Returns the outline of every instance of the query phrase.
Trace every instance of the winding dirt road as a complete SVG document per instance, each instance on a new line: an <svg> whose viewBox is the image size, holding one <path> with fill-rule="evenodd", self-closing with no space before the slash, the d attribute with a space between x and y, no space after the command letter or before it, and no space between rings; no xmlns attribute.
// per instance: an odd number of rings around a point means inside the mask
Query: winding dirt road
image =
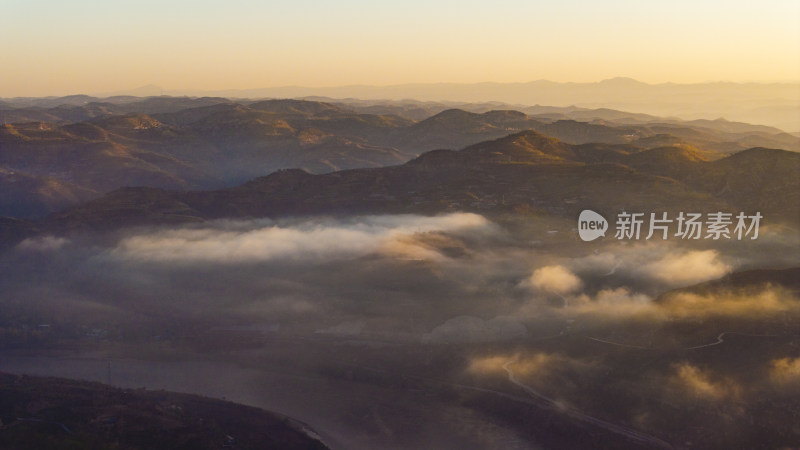
<svg viewBox="0 0 800 450"><path fill-rule="evenodd" d="M750 334L731 331L726 331L719 334L716 341L714 342L697 346L685 348L685 350L690 350L704 348L713 346L721 344L724 342L724 336L730 334L754 337L775 337L779 335L764 335Z"/></svg>
<svg viewBox="0 0 800 450"><path fill-rule="evenodd" d="M674 448L671 444L656 437L588 415L578 410L569 407L560 402L545 395L518 380L515 376L511 367L517 360L510 360L501 367L507 372L509 381L519 387L532 396L544 402L549 406L575 419L590 423L612 432L619 434L635 441L646 443L656 448L669 449Z"/></svg>

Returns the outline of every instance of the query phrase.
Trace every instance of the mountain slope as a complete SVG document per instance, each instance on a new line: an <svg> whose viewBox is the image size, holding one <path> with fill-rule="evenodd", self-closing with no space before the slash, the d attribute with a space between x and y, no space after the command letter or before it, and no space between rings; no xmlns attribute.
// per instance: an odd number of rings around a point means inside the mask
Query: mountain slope
<svg viewBox="0 0 800 450"><path fill-rule="evenodd" d="M205 449L233 448L242 449L326 449L325 444L307 435L303 424L284 416L251 407L194 395L139 389L122 389L91 382L0 373L0 417L2 421L0 436L0 447L8 449L61 448L86 448L169 449L182 448Z"/></svg>
<svg viewBox="0 0 800 450"><path fill-rule="evenodd" d="M440 150L427 153L401 166L351 170L315 175L299 170L283 170L233 188L201 192L177 192L138 188L126 189L50 216L39 225L53 232L111 229L131 225L190 222L228 217L270 217L323 214L436 213L451 211L472 211L488 215L535 212L572 217L586 207L611 215L621 210L654 211L753 212L756 207L770 221L789 221L798 225L798 203L791 203L800 191L792 172L782 169L795 163L796 153L759 149L713 162L706 161L689 151L670 149L634 153L626 146L574 146L528 131L455 151ZM739 167L741 158L747 157L749 166L761 166L773 185L787 188L783 196L771 197L745 183L730 184L727 193L720 198L715 190L717 185L734 176L727 167ZM670 169L686 177L683 181L663 175L665 159L673 165ZM593 151L614 161L594 161ZM700 180L693 177L704 174Z"/></svg>
<svg viewBox="0 0 800 450"><path fill-rule="evenodd" d="M694 169L703 165L683 162L677 150L659 149L661 157L643 153L639 160L624 155L667 146L696 153L692 158L714 159L743 148L744 143L774 143L791 149L800 139L786 134L770 134L770 128L713 122L715 129L706 121L690 126L672 122L660 122L612 111L597 112L610 119L640 121L634 124L614 123L598 119L590 123L571 120L536 119L519 111L490 109L498 104L472 105L483 113L450 108L418 122L393 115L367 114L347 105L316 101L284 99L237 103L220 98L124 97L107 99L101 104L93 98L64 98L61 105L47 110L46 114L61 123L34 122L3 125L0 129L0 166L16 174L19 182L5 190L5 200L0 201L0 214L32 218L125 186L144 186L178 190L215 189L235 185L281 169L298 168L315 173L401 164L429 150L475 147L468 152L482 152L484 161L508 159L515 162L604 163L622 164L648 174L671 178L712 193L721 191L725 185L711 186L718 176L704 182ZM488 141L527 131L532 130L562 141L556 144L502 141L491 146L508 145L501 157L482 150ZM63 123L70 114L90 120ZM562 113L584 110L561 108ZM461 164L462 160L447 160L449 164Z"/></svg>

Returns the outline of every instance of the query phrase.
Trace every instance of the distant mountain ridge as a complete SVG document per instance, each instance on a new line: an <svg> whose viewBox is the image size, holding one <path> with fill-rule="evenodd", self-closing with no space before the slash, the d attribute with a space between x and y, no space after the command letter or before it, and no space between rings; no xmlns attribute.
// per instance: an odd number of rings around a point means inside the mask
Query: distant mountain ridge
<svg viewBox="0 0 800 450"><path fill-rule="evenodd" d="M632 111L659 116L675 116L686 120L724 117L730 120L769 125L790 132L800 131L800 109L798 103L800 96L800 83L749 83L715 82L684 84L672 83L648 84L630 78L618 77L597 82L577 83L542 80L512 83L485 82L481 83L416 83L385 86L346 86L315 88L291 86L257 89L213 91L167 91L173 95L211 95L235 98L252 98L275 97L280 98L313 96L383 100L417 99L422 101L501 102L512 104L570 106L590 108L608 108Z"/></svg>

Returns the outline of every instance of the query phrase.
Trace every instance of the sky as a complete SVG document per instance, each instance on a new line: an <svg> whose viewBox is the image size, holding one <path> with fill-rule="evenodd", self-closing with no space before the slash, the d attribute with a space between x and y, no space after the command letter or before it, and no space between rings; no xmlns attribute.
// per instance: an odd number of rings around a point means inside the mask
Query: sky
<svg viewBox="0 0 800 450"><path fill-rule="evenodd" d="M389 85L411 83L527 82L542 79L565 82L591 82L624 75L648 83L689 83L713 81L800 82L800 2L793 0L552 1L496 0L491 2L418 0L389 1L335 0L250 1L164 0L0 0L0 97L109 93L152 84L168 89L201 90L248 89L281 86Z"/></svg>

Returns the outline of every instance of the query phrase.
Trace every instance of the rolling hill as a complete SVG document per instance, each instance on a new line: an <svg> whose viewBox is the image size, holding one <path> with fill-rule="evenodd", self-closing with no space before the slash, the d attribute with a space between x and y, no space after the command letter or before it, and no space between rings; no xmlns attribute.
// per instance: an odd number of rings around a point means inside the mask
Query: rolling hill
<svg viewBox="0 0 800 450"><path fill-rule="evenodd" d="M491 216L513 213L540 213L574 218L585 207L604 213L616 213L622 210L653 211L732 211L760 212L768 221L800 224L800 202L796 201L800 188L795 174L800 170L800 154L780 150L754 149L714 161L707 161L691 150L674 148L643 150L626 145L571 145L532 131L526 131L467 147L461 151L439 150L426 153L402 165L381 168L355 169L315 175L301 170L282 170L235 187L209 191L171 191L153 188L125 188L114 191L103 197L65 210L33 223L38 228L53 233L112 229L137 225L189 223L221 218L272 217L329 214L438 213L453 211L472 211ZM750 169L752 176L744 179L740 172Z"/></svg>
<svg viewBox="0 0 800 450"><path fill-rule="evenodd" d="M0 447L7 449L72 448L173 449L179 448L206 449L232 448L244 449L326 449L324 444L306 434L304 425L289 418L255 408L193 395L161 391L152 391L115 388L98 383L0 373Z"/></svg>
<svg viewBox="0 0 800 450"><path fill-rule="evenodd" d="M33 101L16 108L7 104L0 111L0 121L21 121L0 126L0 182L5 187L0 198L0 215L31 219L89 200L122 187L143 186L174 190L205 190L229 187L283 169L297 168L319 174L351 169L400 165L426 152L439 149L458 149L530 130L558 139L565 145L586 145L568 151L582 153L566 160L589 163L619 163L646 173L687 181L693 171L665 155L645 169L647 161L619 160L618 155L663 148L660 152L690 151L697 158L711 160L753 147L800 150L800 139L768 127L721 121L683 122L610 110L589 110L578 108L559 108L534 107L525 110L540 113L536 117L516 110L489 109L503 104L462 105L480 112L449 108L419 120L402 116L403 108L394 103L366 106L360 103L290 100L231 101L223 98L153 97L113 97L106 99L77 96ZM427 114L447 105L422 104ZM539 159L564 158L554 153L541 152ZM714 190L713 177L704 190Z"/></svg>

